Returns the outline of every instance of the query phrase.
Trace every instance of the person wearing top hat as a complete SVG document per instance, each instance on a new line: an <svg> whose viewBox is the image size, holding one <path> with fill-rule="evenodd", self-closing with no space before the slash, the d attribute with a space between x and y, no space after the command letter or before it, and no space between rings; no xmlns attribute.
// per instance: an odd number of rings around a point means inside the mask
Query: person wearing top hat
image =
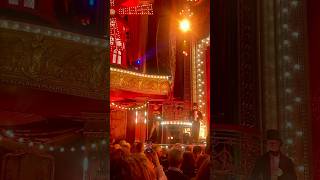
<svg viewBox="0 0 320 180"><path fill-rule="evenodd" d="M199 111L197 103L193 103L193 108L190 114L191 119L192 123L192 130L191 134L193 143L198 143L199 137L200 126L200 122L203 118L202 113Z"/></svg>
<svg viewBox="0 0 320 180"><path fill-rule="evenodd" d="M251 175L249 179L252 180L297 180L297 178L292 160L282 153L281 152L280 150L282 143L279 132L276 130L271 129L267 131L267 142L266 140L267 148L268 152L264 154L259 158L257 160Z"/></svg>

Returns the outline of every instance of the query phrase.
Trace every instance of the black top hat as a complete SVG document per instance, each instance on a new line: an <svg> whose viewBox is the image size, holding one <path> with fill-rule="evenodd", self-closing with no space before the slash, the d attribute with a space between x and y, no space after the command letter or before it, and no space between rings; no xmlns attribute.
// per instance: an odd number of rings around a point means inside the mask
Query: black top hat
<svg viewBox="0 0 320 180"><path fill-rule="evenodd" d="M274 129L271 129L267 130L267 140L277 140L282 141L280 135L279 131Z"/></svg>

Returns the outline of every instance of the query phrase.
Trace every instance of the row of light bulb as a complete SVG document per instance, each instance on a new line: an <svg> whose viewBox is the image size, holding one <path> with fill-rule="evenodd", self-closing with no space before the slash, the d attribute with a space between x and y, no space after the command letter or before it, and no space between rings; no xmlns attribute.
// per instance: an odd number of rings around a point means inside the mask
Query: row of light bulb
<svg viewBox="0 0 320 180"><path fill-rule="evenodd" d="M119 109L133 111L134 110L138 110L143 109L147 107L147 103L144 104L139 106L131 107L122 106L117 104L113 102L110 104L112 107L115 107Z"/></svg>
<svg viewBox="0 0 320 180"><path fill-rule="evenodd" d="M123 73L137 76L142 77L157 79L162 79L169 80L169 77L171 76L155 75L150 75L142 73L135 72L127 70L116 68L110 67L110 71Z"/></svg>
<svg viewBox="0 0 320 180"><path fill-rule="evenodd" d="M179 15L186 17L190 17L194 15L193 12L191 12L190 8L186 8L188 9L182 9L179 13Z"/></svg>
<svg viewBox="0 0 320 180"><path fill-rule="evenodd" d="M162 120L161 125L179 125L192 126L192 123L191 122L179 121L163 121Z"/></svg>
<svg viewBox="0 0 320 180"><path fill-rule="evenodd" d="M124 15L122 14L127 14L131 15L129 14L138 15L153 15L153 13L152 4L142 4L144 5L140 5L133 7L128 7L119 9L119 14Z"/></svg>
<svg viewBox="0 0 320 180"><path fill-rule="evenodd" d="M200 110L202 110L202 112L205 112L205 107L206 103L205 102L206 98L205 91L205 77L204 73L205 69L204 63L206 56L205 58L205 53L206 49L209 45L210 40L210 36L206 38L201 40L196 49L196 66L195 68L197 69L196 78L196 85L197 83L196 91L197 99ZM203 116L205 116L205 113L203 113Z"/></svg>
<svg viewBox="0 0 320 180"><path fill-rule="evenodd" d="M102 146L106 145L106 140L101 140L100 143L91 143L91 145L81 145L81 146L77 148L73 146L71 147L57 147L49 145L50 146L40 143L33 142L31 141L27 141L23 138L14 139L15 135L12 130L6 130L5 132L5 136L1 136L0 134L0 141L1 141L5 138L3 137L7 137L6 140L12 140L16 142L17 143L25 145L29 147L30 148L37 148L40 150L47 150L53 152L53 151L57 151L64 152L70 150L68 151L74 152L78 150L85 151L90 149L95 150L97 149L99 144Z"/></svg>
<svg viewBox="0 0 320 180"><path fill-rule="evenodd" d="M40 34L51 37L60 38L68 40L85 44L103 47L107 47L108 45L107 41L103 39L100 39L69 32L64 31L51 28L47 27L43 27L38 25L34 25L20 22L10 20L6 20L0 19L0 27L2 28L15 30L34 33L36 34Z"/></svg>
<svg viewBox="0 0 320 180"><path fill-rule="evenodd" d="M279 48L283 48L282 47L286 48L290 48L291 43L288 39L284 39L280 45L279 44ZM287 121L285 124L285 128L288 129L293 129L294 127L293 123L291 121ZM286 142L287 145L293 145L294 143L294 138L288 137L285 142ZM299 38L300 34L299 32L295 31L294 30L291 34L292 37L296 39ZM287 105L286 104L285 109L288 113L293 112L293 106L291 105ZM295 132L295 136L300 138L303 136L303 132L302 130L298 130ZM281 27L287 31L284 33L288 33L289 27L290 26L286 23L283 23ZM287 8L282 8L281 12L282 12L284 16L287 16L289 12L289 9ZM286 71L283 75L288 81L289 77L290 79L292 74L290 72ZM299 165L295 168L300 172L304 172L305 168L304 169L304 165ZM283 59L286 62L290 62L291 59L290 56L284 54ZM294 70L297 71L301 69L301 65L299 64L294 64L293 67ZM297 7L298 3L298 1L296 0L292 0L290 4L291 4L292 7ZM301 97L298 97L298 96L294 98L294 100L296 103L300 103L302 101ZM292 93L292 89L290 88L285 88L285 93L290 94Z"/></svg>
<svg viewBox="0 0 320 180"><path fill-rule="evenodd" d="M168 149L169 147L169 145L167 144L159 144L161 148L165 148ZM182 149L184 149L188 146L190 145L186 145L180 144L178 145L181 146ZM201 145L199 145L205 147L206 146L206 142L202 142L204 143ZM168 139L173 139L173 137L168 137Z"/></svg>

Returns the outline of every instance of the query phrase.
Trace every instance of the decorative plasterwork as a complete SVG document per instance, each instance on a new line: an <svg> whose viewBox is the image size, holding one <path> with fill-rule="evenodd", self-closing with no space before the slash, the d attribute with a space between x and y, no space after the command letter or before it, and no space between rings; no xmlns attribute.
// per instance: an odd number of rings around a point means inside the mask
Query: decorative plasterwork
<svg viewBox="0 0 320 180"><path fill-rule="evenodd" d="M166 78L150 78L151 75L142 76L139 75L141 74L130 73L126 73L118 71L112 71L111 69L110 74L110 88L112 89L116 89L128 91L138 93L148 94L159 95L167 95L169 91L170 85L170 81ZM158 77L159 76L153 75L152 76Z"/></svg>
<svg viewBox="0 0 320 180"><path fill-rule="evenodd" d="M51 28L37 25L31 24L15 21L10 20L0 19L0 28L5 29L19 31L28 32L30 33L42 35L56 38L61 39L73 41L79 43L100 47L104 47L104 48L108 47L108 41L104 39L101 39L78 34L66 31Z"/></svg>
<svg viewBox="0 0 320 180"><path fill-rule="evenodd" d="M0 28L0 81L11 84L34 88L41 90L86 97L103 100L107 98L107 72L108 62L106 59L108 53L106 49L98 46L94 46L51 36L47 36L40 33L33 33L22 31L17 31L6 28Z"/></svg>

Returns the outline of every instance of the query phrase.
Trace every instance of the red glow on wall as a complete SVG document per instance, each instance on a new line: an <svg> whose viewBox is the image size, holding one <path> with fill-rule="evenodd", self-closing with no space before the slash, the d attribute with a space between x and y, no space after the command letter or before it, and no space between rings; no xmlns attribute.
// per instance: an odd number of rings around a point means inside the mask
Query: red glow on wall
<svg viewBox="0 0 320 180"><path fill-rule="evenodd" d="M125 2L120 5L122 6L129 7L133 6L137 6L139 2L139 0L129 0L125 1Z"/></svg>

